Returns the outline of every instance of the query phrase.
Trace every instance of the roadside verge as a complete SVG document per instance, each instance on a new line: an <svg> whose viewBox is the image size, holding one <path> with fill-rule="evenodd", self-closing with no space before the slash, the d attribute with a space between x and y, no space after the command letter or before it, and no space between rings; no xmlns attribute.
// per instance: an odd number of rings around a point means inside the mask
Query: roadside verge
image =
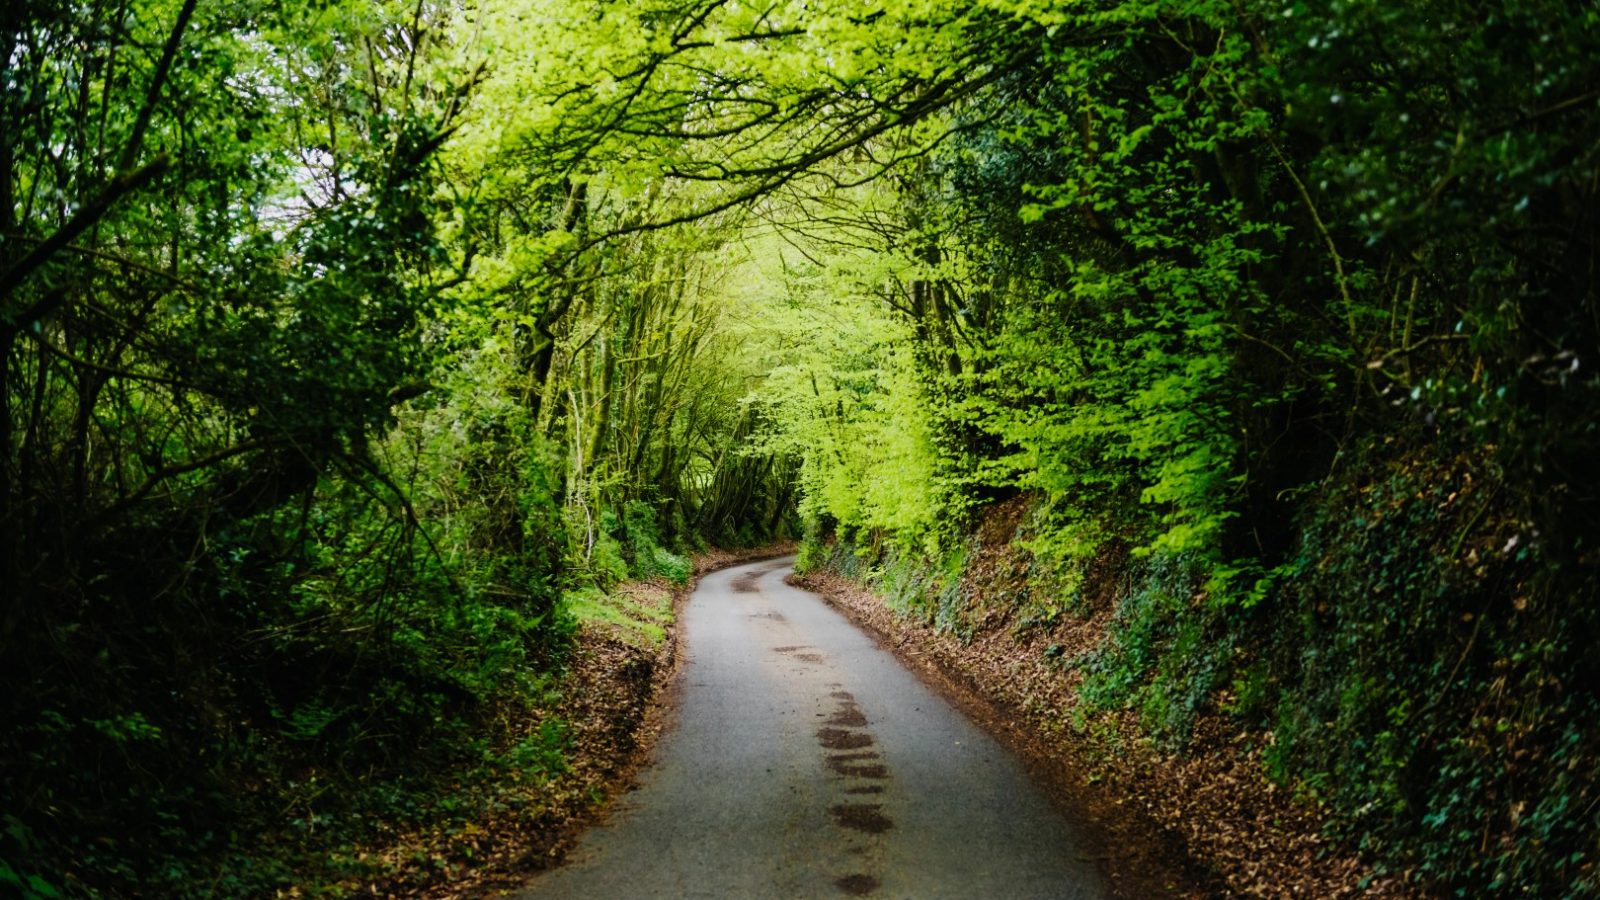
<svg viewBox="0 0 1600 900"><path fill-rule="evenodd" d="M694 557L693 575L681 586L660 578L618 585L609 594L617 616L591 615L579 626L565 674L557 687L561 699L528 722L527 732L536 734L546 721L560 721L566 737L561 771L530 781L520 793L525 801L464 829L411 842L410 852L440 860L433 870L365 887L376 895L445 898L500 896L523 887L538 872L561 863L584 830L603 820L614 798L624 794L670 720L681 638L680 613L703 575L735 564L793 553L793 542L737 551L715 549Z"/></svg>
<svg viewBox="0 0 1600 900"><path fill-rule="evenodd" d="M1062 640L1062 635L1021 637L999 620L963 641L924 622L896 615L876 593L839 573L819 569L792 582L818 594L1020 756L1066 814L1088 827L1109 884L1119 898L1244 896L1270 898L1407 897L1395 881L1368 880L1368 869L1350 852L1321 838L1318 818L1264 778L1252 750L1238 745L1219 716L1198 722L1195 741L1185 755L1163 754L1140 739L1132 721L1105 714L1074 725L1076 697L1073 681L1051 662L1039 640ZM1083 623L1083 641L1096 639L1094 622Z"/></svg>

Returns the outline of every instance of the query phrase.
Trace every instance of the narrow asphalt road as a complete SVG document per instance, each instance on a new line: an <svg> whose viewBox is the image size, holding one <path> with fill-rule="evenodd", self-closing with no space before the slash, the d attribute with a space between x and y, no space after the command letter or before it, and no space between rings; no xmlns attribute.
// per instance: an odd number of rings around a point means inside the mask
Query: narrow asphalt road
<svg viewBox="0 0 1600 900"><path fill-rule="evenodd" d="M661 741L636 790L619 799L607 822L585 834L566 865L539 876L521 896L527 898L782 898L861 896L894 898L1091 898L1105 896L1103 884L1068 824L1010 754L815 595L784 584L793 558L745 565L705 576L683 615L685 657L676 721Z"/></svg>

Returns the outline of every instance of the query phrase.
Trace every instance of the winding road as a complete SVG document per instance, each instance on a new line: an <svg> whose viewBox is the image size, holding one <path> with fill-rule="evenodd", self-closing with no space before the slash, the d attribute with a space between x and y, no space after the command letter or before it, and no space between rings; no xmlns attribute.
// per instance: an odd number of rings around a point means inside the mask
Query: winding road
<svg viewBox="0 0 1600 900"><path fill-rule="evenodd" d="M585 834L565 865L542 875L518 896L529 898L780 898L859 896L907 898L1099 898L1105 886L1067 823L1014 757L817 596L785 584L793 559L746 564L705 576L687 606L676 721L660 742L638 788L619 799L606 822Z"/></svg>

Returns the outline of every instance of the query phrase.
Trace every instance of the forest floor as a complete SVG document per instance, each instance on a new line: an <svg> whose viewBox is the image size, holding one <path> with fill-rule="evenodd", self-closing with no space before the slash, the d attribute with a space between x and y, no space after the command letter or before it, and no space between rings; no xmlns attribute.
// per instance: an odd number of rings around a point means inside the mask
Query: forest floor
<svg viewBox="0 0 1600 900"><path fill-rule="evenodd" d="M1261 751L1219 711L1201 713L1190 745L1181 753L1162 752L1141 735L1134 712L1084 714L1077 696L1080 674L1056 662L1094 649L1104 637L1112 617L1112 597L1104 597L1085 618L1064 617L1048 627L1018 627L1015 608L1003 598L1016 595L1023 567L1011 542L1020 506L993 509L967 568L967 583L984 612L967 640L891 611L881 596L832 571L815 571L796 582L825 598L1030 763L1036 775L1052 786L1060 803L1104 835L1104 844L1117 849L1106 861L1113 886L1125 897L1149 897L1153 886L1174 897L1328 898L1401 898L1415 895L1396 878L1376 878L1351 850L1323 838L1318 812L1266 778L1259 760Z"/></svg>
<svg viewBox="0 0 1600 900"><path fill-rule="evenodd" d="M331 888L338 893L362 896L449 898L494 896L524 885L533 874L561 861L583 828L603 817L611 799L623 793L660 731L666 706L659 695L672 682L678 659L677 613L693 592L698 576L738 563L793 552L792 542L738 551L713 550L694 557L695 577L679 587L659 579L618 585L608 596L619 612L614 623L599 616L584 616L560 688L560 700L551 707L529 714L522 729L534 735L548 719L564 723L568 737L564 764L551 776L500 786L503 798L495 812L466 822L437 822L400 832L355 853L383 876L353 878ZM649 624L658 624L665 637L651 641L655 629L631 627L621 613Z"/></svg>

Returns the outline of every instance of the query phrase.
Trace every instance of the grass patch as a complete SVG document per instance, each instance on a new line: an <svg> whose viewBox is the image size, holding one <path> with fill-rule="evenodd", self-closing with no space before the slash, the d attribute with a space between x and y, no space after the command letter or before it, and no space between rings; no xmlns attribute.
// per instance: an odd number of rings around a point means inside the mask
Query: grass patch
<svg viewBox="0 0 1600 900"><path fill-rule="evenodd" d="M634 583L623 585L608 593L594 587L587 587L563 594L562 605L579 622L605 625L631 644L648 649L659 647L666 639L665 627L673 621L673 596L670 590L655 585Z"/></svg>

